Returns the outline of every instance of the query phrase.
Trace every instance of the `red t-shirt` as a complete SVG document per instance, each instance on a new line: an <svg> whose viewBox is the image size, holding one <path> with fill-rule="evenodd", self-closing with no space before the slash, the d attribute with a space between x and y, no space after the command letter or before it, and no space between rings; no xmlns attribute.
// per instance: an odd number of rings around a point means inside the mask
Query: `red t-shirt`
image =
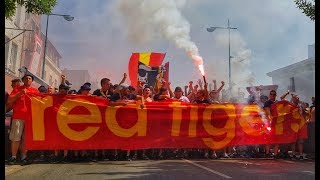
<svg viewBox="0 0 320 180"><path fill-rule="evenodd" d="M25 95L22 95L21 97L16 100L13 104L13 110L12 119L20 119L24 120L27 111L27 107L25 103ZM11 96L16 94L20 92L25 88L26 88L27 92L39 93L38 89L35 88L30 86L31 87L20 86L15 88L14 88L10 95Z"/></svg>

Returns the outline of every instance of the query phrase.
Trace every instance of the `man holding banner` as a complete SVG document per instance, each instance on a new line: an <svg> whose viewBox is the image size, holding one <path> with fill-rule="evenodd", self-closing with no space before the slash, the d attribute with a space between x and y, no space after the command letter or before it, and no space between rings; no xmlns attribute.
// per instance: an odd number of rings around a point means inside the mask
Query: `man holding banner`
<svg viewBox="0 0 320 180"><path fill-rule="evenodd" d="M266 110L266 114L269 119L272 119L271 116L270 108L273 103L277 102L276 98L277 94L275 90L271 90L269 94L269 98L264 104L264 109ZM269 158L271 157L270 152L270 145L268 142L266 145L265 151L266 149L266 157ZM280 145L276 144L274 146L274 156L277 157L278 150L279 146Z"/></svg>
<svg viewBox="0 0 320 180"><path fill-rule="evenodd" d="M24 84L23 86L18 86L14 88L10 95L8 99L8 103L12 103L13 105L12 123L9 138L11 141L11 148L12 156L9 160L9 164L16 164L17 160L16 154L20 146L20 151L22 156L21 159L22 165L26 165L31 163L31 162L27 157L27 150L25 150L24 133L25 121L27 112L29 111L28 106L26 106L25 99L26 93L29 92L35 93L39 93L39 92L36 88L32 87L31 86L32 83L34 78L32 75L25 74L22 78L22 80Z"/></svg>

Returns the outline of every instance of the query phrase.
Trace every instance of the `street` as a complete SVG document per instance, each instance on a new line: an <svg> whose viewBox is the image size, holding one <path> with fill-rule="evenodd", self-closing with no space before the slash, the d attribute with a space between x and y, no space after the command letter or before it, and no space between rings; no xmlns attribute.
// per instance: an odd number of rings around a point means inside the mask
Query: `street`
<svg viewBox="0 0 320 180"><path fill-rule="evenodd" d="M153 160L141 161L107 161L83 163L55 164L49 164L37 163L25 166L15 165L10 166L6 164L5 176L7 180L24 179L66 179L70 180L93 179L185 179L197 179L201 180L206 179L286 179L290 180L299 179L315 179L315 164L314 160L298 161L287 160L253 159L229 159L207 160L192 160L183 159L179 160L161 160L157 161Z"/></svg>

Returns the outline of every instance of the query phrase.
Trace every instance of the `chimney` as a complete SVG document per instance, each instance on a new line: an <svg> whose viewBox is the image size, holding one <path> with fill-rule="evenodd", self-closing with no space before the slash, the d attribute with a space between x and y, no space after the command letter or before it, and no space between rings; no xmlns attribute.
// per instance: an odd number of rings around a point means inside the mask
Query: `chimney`
<svg viewBox="0 0 320 180"><path fill-rule="evenodd" d="M315 44L311 45L308 45L308 59L311 58L315 58Z"/></svg>

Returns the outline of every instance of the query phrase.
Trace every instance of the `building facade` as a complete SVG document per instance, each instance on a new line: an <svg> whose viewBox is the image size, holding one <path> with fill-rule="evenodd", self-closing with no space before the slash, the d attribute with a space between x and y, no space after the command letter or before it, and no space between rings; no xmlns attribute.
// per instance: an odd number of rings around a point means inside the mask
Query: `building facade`
<svg viewBox="0 0 320 180"><path fill-rule="evenodd" d="M60 68L60 62L61 56L60 54L55 47L50 41L48 38L47 42L46 51L46 56L45 65L44 74L43 78L45 82L47 82L48 85L58 88L59 84L60 86L61 80L62 71ZM41 73L42 73L43 57L44 53L42 51L41 58L40 62L41 61L40 65L41 69ZM45 36L46 35L42 34L43 43L45 40Z"/></svg>
<svg viewBox="0 0 320 180"><path fill-rule="evenodd" d="M291 93L299 95L300 99L301 100L310 104L311 104L311 97L315 97L315 63L314 50L314 45L310 47L309 45L308 59L303 60L285 67L278 69L266 74L270 77L272 77L273 84L278 85L278 90L277 90L279 95L285 93L288 89ZM291 100L288 97L287 100ZM312 52L312 47L313 47L313 51Z"/></svg>
<svg viewBox="0 0 320 180"><path fill-rule="evenodd" d="M61 71L60 66L61 55L50 41L48 38L47 43L46 53L45 74L43 80L42 77L43 56L44 48L44 36L41 30L41 16L33 14L27 13L25 7L18 5L14 16L5 20L5 29L6 27L5 36L5 90L11 93L11 80L13 79L22 77L25 72L32 73L36 77L33 86L38 87L41 85L50 85L58 87L61 80ZM19 35L17 35L25 30L29 30Z"/></svg>
<svg viewBox="0 0 320 180"><path fill-rule="evenodd" d="M31 72L35 75L39 77L41 77L41 73L40 69L41 65L41 61L40 57L43 50L42 40L41 35L41 16L27 13L25 17L25 28L35 30L32 32L28 32L24 34L24 52L22 60L22 64Z"/></svg>
<svg viewBox="0 0 320 180"><path fill-rule="evenodd" d="M14 16L7 19L5 19L5 74L5 90L9 92L11 92L12 88L11 87L11 80L12 80L21 76L21 72L20 74L19 69L21 66L21 60L23 53L23 35L18 35L24 30L18 30L20 29L24 29L25 19L25 8L22 6L17 6L16 12Z"/></svg>

